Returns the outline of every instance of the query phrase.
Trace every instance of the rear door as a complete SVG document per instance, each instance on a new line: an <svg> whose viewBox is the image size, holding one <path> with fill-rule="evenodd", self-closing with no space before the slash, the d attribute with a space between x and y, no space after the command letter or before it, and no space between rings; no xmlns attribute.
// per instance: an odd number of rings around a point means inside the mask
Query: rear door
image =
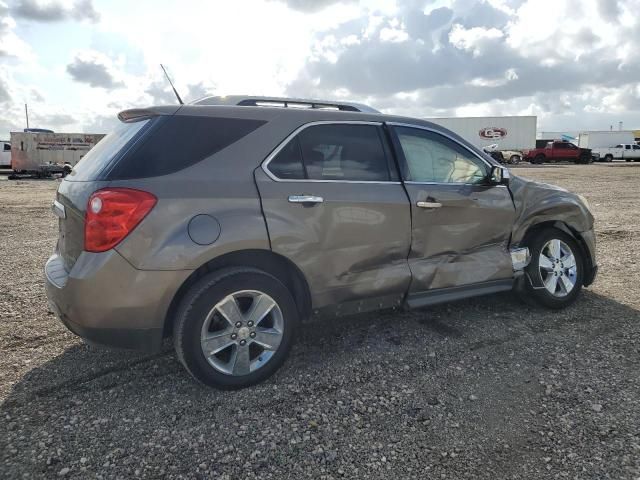
<svg viewBox="0 0 640 480"><path fill-rule="evenodd" d="M634 145L631 145L632 149L630 153L630 158L637 159L635 160L640 159L640 145Z"/></svg>
<svg viewBox="0 0 640 480"><path fill-rule="evenodd" d="M406 125L391 124L395 148L400 163L405 186L410 198L412 215L412 240L409 262L413 277L410 293L424 292L428 290L469 285L512 278L513 272L509 248L510 233L515 217L515 208L508 189L505 185L488 185L486 180L490 171L490 164L456 140L431 129Z"/></svg>
<svg viewBox="0 0 640 480"><path fill-rule="evenodd" d="M301 127L278 147L255 173L273 251L291 259L304 274L309 284L314 308L354 301L375 299L375 305L362 304L362 309L392 305L400 302L412 278L407 262L411 238L411 225L409 202L382 134L381 124L369 122L314 122Z"/></svg>

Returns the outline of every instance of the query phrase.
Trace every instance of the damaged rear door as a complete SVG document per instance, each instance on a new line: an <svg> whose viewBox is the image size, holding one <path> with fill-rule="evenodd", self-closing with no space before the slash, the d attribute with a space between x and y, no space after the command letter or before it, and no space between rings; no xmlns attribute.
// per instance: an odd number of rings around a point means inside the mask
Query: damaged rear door
<svg viewBox="0 0 640 480"><path fill-rule="evenodd" d="M436 289L488 284L514 277L509 248L510 233L515 217L515 208L508 188L504 185L492 185L487 181L490 171L489 163L457 141L437 131L424 127L389 124L406 188L411 204L412 226L412 240L409 258L412 279L410 294Z"/></svg>

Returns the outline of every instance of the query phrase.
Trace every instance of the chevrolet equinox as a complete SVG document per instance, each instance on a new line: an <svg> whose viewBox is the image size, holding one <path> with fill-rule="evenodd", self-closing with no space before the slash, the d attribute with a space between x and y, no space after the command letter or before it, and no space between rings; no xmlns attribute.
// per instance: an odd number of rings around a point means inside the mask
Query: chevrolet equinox
<svg viewBox="0 0 640 480"><path fill-rule="evenodd" d="M591 284L597 272L593 219L585 199L563 189L510 175L508 170L458 135L429 121L384 115L364 105L261 97L208 97L192 104L121 111L117 128L95 146L60 184L52 208L59 219L58 247L45 265L47 295L52 309L68 329L90 341L113 346L158 351L165 337L172 336L178 359L192 376L207 385L228 389L244 387L265 380L282 365L290 350L300 321L314 316L341 315L398 307L413 308L512 289L525 300L556 310L574 302L583 287Z"/></svg>

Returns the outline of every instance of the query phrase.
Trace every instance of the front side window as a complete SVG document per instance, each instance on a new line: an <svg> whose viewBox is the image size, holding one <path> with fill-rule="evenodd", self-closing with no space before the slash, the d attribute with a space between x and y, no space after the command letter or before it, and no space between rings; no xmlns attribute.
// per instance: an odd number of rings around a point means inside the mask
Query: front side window
<svg viewBox="0 0 640 480"><path fill-rule="evenodd" d="M631 149L631 146L630 145L626 145L625 148L625 149L629 150L627 149Z"/></svg>
<svg viewBox="0 0 640 480"><path fill-rule="evenodd" d="M395 130L406 162L404 174L405 180L420 182L447 183L470 183L475 184L484 182L489 172L486 164L466 149L453 141L437 133L408 127L397 127Z"/></svg>
<svg viewBox="0 0 640 480"><path fill-rule="evenodd" d="M633 145L633 150L640 150L640 146L638 145Z"/></svg>
<svg viewBox="0 0 640 480"><path fill-rule="evenodd" d="M350 181L391 181L391 175L388 160L376 125L354 124L341 124L314 125L304 129L282 149L278 153L269 163L268 168L273 175L280 179L296 179Z"/></svg>

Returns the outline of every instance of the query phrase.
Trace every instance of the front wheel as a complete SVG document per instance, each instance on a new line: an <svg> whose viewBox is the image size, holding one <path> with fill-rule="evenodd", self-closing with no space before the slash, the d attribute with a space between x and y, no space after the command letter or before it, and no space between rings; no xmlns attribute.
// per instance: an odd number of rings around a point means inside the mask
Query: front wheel
<svg viewBox="0 0 640 480"><path fill-rule="evenodd" d="M541 154L535 157L533 161L534 164L543 164L545 160L545 156Z"/></svg>
<svg viewBox="0 0 640 480"><path fill-rule="evenodd" d="M613 160L613 156L610 154L608 154L604 157L606 162L612 162Z"/></svg>
<svg viewBox="0 0 640 480"><path fill-rule="evenodd" d="M562 309L575 301L582 288L584 272L584 263L580 248L571 236L555 228L549 228L540 231L533 235L527 243L531 254L531 260L525 271L530 279L525 282L523 295L539 304L552 309Z"/></svg>
<svg viewBox="0 0 640 480"><path fill-rule="evenodd" d="M267 273L253 268L231 268L206 275L193 285L182 301L175 320L174 333L174 345L178 358L192 376L206 385L221 389L238 389L261 382L273 374L284 362L291 348L299 317L296 305L289 291L278 279Z"/></svg>

